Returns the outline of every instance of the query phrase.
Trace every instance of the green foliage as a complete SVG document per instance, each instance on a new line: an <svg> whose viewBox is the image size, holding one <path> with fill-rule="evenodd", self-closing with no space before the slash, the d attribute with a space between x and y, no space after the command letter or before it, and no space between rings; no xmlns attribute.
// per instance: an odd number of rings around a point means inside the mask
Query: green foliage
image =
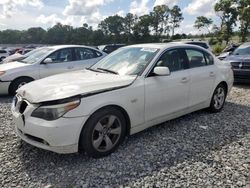
<svg viewBox="0 0 250 188"><path fill-rule="evenodd" d="M182 15L182 13L180 7L179 8L176 4L170 11L170 22L169 20L170 27L172 30L172 36L174 36L174 34L175 28L181 27L180 26L180 24L183 19L184 19Z"/></svg>
<svg viewBox="0 0 250 188"><path fill-rule="evenodd" d="M213 53L217 55L221 54L221 53L225 47L225 45L220 44L222 43L217 43L216 45L212 46L213 52Z"/></svg>
<svg viewBox="0 0 250 188"><path fill-rule="evenodd" d="M233 33L233 26L236 26L237 16L238 16L237 5L237 0L219 0L215 5L215 7L214 8L218 16L220 17L221 21L221 27L220 34L222 39L226 41L226 43L228 43Z"/></svg>
<svg viewBox="0 0 250 188"><path fill-rule="evenodd" d="M208 18L204 16L200 16L198 17L197 17L195 22L194 27L198 29L206 28L209 33L210 33L210 31L209 27L212 25L213 21L211 18Z"/></svg>
<svg viewBox="0 0 250 188"><path fill-rule="evenodd" d="M155 6L153 10L154 11L150 13L151 19L152 17L151 24L152 26L156 36L160 36L162 33L166 33L169 29L167 26L168 21L169 17L170 10L167 5L161 5L159 6Z"/></svg>
<svg viewBox="0 0 250 188"><path fill-rule="evenodd" d="M240 25L240 31L241 41L244 42L246 41L248 33L249 33L250 27L250 0L239 0L238 3L238 10Z"/></svg>

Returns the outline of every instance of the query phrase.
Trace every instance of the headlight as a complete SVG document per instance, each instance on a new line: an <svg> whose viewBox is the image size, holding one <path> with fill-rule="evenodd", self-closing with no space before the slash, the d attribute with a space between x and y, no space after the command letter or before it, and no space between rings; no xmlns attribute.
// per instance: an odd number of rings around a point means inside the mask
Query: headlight
<svg viewBox="0 0 250 188"><path fill-rule="evenodd" d="M61 117L68 112L74 109L79 106L80 102L80 99L79 99L77 100L76 100L62 104L55 105L43 106L38 107L37 109L32 112L31 116L34 117L47 120L50 121L55 120Z"/></svg>
<svg viewBox="0 0 250 188"><path fill-rule="evenodd" d="M5 72L5 71L0 71L0 76L6 73Z"/></svg>

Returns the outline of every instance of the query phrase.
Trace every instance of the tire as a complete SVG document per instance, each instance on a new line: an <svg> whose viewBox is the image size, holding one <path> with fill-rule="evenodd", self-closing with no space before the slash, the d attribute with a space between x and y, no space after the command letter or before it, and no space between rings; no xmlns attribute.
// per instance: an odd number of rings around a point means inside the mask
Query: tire
<svg viewBox="0 0 250 188"><path fill-rule="evenodd" d="M86 152L88 156L95 158L103 157L108 155L115 151L120 144L124 140L126 133L126 121L124 116L121 111L117 110L116 108L108 107L109 108L104 108L94 113L87 122L84 126L83 130L82 130L79 142L79 146Z"/></svg>
<svg viewBox="0 0 250 188"><path fill-rule="evenodd" d="M9 94L11 95L15 95L16 94L16 90L20 88L22 86L34 80L31 78L26 77L24 78L19 78L13 81L10 86L9 90Z"/></svg>
<svg viewBox="0 0 250 188"><path fill-rule="evenodd" d="M215 113L219 112L223 109L225 102L225 101L227 94L226 88L223 84L219 84L216 88L213 94L210 104L209 111Z"/></svg>
<svg viewBox="0 0 250 188"><path fill-rule="evenodd" d="M7 57L0 57L0 62L1 62Z"/></svg>

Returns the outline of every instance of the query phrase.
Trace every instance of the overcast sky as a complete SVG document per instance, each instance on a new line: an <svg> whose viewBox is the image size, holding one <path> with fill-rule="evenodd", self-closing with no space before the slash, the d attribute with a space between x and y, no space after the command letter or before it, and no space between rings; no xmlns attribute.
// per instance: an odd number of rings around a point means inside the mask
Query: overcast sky
<svg viewBox="0 0 250 188"><path fill-rule="evenodd" d="M9 29L18 29L20 30L39 26L44 28L48 28L59 22L77 27L82 25L83 23L87 23L95 28L99 22L108 16L116 14L124 16L126 13L130 12L139 15L146 14L151 11L155 5L167 4L170 8L174 5L180 6L183 12L184 20L177 32L182 33L197 33L193 26L196 17L201 15L209 17L216 20L217 19L213 10L216 0L0 0L0 30Z"/></svg>

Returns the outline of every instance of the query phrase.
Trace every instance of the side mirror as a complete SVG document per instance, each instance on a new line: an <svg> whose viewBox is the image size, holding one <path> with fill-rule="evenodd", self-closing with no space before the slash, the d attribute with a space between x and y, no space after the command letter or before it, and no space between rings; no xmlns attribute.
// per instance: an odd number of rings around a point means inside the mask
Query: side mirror
<svg viewBox="0 0 250 188"><path fill-rule="evenodd" d="M160 67L155 67L153 71L154 74L158 76L166 76L170 75L170 71L168 67L162 66L158 66Z"/></svg>
<svg viewBox="0 0 250 188"><path fill-rule="evenodd" d="M51 58L46 58L43 62L43 64L48 64L53 62Z"/></svg>

